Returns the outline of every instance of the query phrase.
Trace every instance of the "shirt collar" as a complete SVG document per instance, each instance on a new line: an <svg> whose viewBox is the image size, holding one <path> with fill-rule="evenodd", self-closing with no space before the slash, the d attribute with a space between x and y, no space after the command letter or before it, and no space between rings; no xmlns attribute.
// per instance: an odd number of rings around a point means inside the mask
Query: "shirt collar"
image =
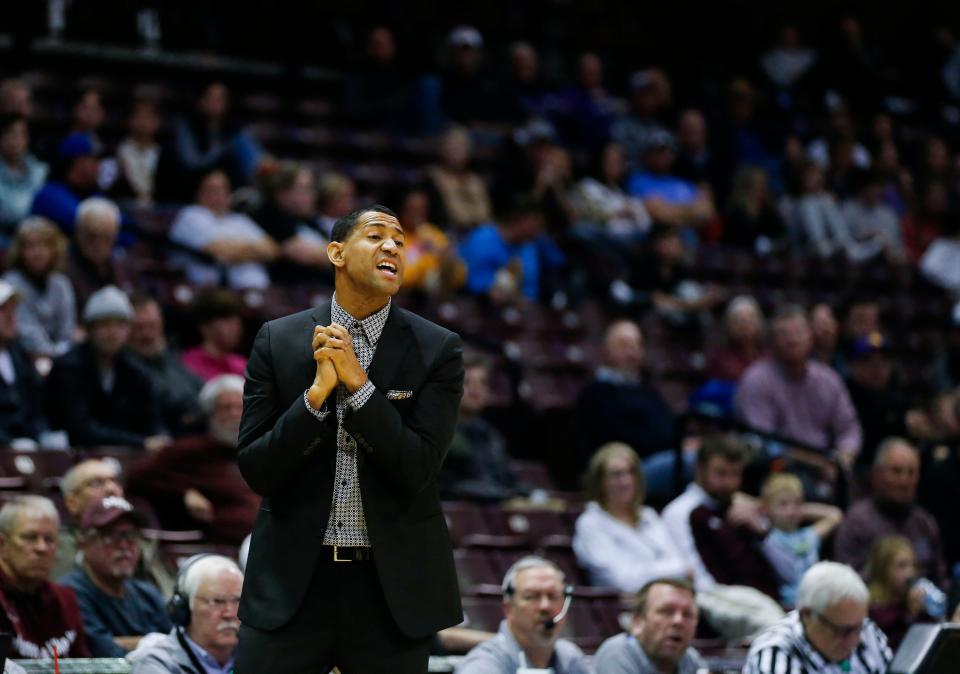
<svg viewBox="0 0 960 674"><path fill-rule="evenodd" d="M228 673L232 671L235 660L231 657L226 664L222 666L208 653L187 635L186 630L182 630L186 642L201 663L208 674L221 673Z"/></svg>
<svg viewBox="0 0 960 674"><path fill-rule="evenodd" d="M332 321L341 325L349 330L350 326L355 323L359 323L366 338L372 346L377 344L384 328L392 305L392 299L388 299L387 304L381 309L362 320L358 320L351 315L337 302L336 293L334 293L331 306L331 317Z"/></svg>

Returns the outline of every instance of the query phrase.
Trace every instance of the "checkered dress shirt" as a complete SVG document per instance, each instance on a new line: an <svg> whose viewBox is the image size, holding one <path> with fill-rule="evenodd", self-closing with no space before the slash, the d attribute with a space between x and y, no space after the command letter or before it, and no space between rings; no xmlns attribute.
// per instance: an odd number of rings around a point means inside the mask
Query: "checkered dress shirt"
<svg viewBox="0 0 960 674"><path fill-rule="evenodd" d="M343 419L349 409L358 410L369 400L375 390L373 383L368 380L361 388L351 395L342 383L336 386L337 450L332 505L323 541L323 545L354 546L371 546L364 515L358 477L356 440L343 429ZM391 305L390 301L380 310L359 322L339 305L334 294L331 309L331 320L348 329L358 361L365 371L369 368L388 317ZM305 403L309 412L323 420L330 410L317 412L308 404L305 393Z"/></svg>

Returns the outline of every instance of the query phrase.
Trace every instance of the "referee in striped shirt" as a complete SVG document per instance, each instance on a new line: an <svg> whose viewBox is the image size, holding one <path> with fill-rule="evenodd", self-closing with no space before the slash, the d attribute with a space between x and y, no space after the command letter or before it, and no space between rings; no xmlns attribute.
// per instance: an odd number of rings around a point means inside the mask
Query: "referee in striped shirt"
<svg viewBox="0 0 960 674"><path fill-rule="evenodd" d="M868 590L859 576L851 567L833 562L821 562L812 566L803 577L798 592L797 609L756 637L749 651L743 674L883 674L892 657L886 638L877 626L867 618L869 598Z"/></svg>

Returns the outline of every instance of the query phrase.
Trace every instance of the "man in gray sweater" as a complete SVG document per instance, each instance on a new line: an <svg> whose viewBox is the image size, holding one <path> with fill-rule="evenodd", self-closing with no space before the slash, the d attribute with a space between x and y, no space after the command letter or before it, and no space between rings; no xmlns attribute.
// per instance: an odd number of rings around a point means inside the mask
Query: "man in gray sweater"
<svg viewBox="0 0 960 674"><path fill-rule="evenodd" d="M697 652L690 645L697 628L698 614L692 585L686 579L662 578L650 581L639 590L630 631L613 637L605 641L596 653L594 664L596 672L604 674L694 674L706 665Z"/></svg>

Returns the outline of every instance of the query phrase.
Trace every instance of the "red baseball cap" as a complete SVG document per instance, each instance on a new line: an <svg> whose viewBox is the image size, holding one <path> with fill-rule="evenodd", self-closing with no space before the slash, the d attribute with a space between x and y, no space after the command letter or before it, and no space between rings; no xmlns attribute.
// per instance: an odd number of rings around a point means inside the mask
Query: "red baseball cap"
<svg viewBox="0 0 960 674"><path fill-rule="evenodd" d="M124 517L128 518L139 527L147 525L147 519L142 513L134 509L133 505L121 496L110 495L94 501L88 505L81 518L81 527L85 529L93 528L98 529L105 527Z"/></svg>

